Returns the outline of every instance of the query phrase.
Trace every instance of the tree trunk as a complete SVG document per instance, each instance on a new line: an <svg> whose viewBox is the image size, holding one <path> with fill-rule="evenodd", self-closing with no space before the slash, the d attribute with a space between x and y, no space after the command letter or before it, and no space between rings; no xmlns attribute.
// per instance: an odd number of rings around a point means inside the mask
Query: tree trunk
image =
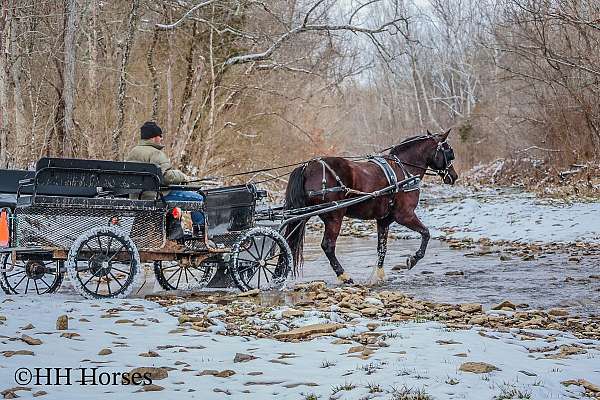
<svg viewBox="0 0 600 400"><path fill-rule="evenodd" d="M18 42L18 35L17 28L19 25L14 16L15 10L12 11L13 17L9 26L10 32L10 44L11 48L10 52L11 58L11 68L10 70L12 79L13 87L14 115L14 133L16 140L16 147L14 151L15 162L19 164L25 162L26 148L26 124L25 109L22 94L21 80L22 64L21 52Z"/></svg>
<svg viewBox="0 0 600 400"><path fill-rule="evenodd" d="M8 168L9 164L8 155L8 138L9 126L8 105L8 76L7 72L9 55L5 46L6 41L5 41L8 17L8 0L4 0L2 3L2 7L0 15L0 168Z"/></svg>
<svg viewBox="0 0 600 400"><path fill-rule="evenodd" d="M209 44L209 64L211 77L210 96L210 105L207 130L202 143L202 149L199 166L200 171L206 171L213 143L215 127L215 105L216 83L214 57L213 38L214 30L211 26Z"/></svg>
<svg viewBox="0 0 600 400"><path fill-rule="evenodd" d="M156 121L158 116L158 107L160 86L158 80L157 71L153 61L154 53L158 39L159 30L155 29L153 34L153 38L147 54L147 65L150 73L153 92L152 107L152 115L151 119Z"/></svg>
<svg viewBox="0 0 600 400"><path fill-rule="evenodd" d="M58 144L63 156L68 158L73 156L74 143L76 139L75 135L74 110L75 88L75 66L76 56L75 35L76 27L77 5L76 0L65 0L66 19L64 40L63 89L62 93L64 108L64 131L63 142Z"/></svg>
<svg viewBox="0 0 600 400"><path fill-rule="evenodd" d="M139 0L132 0L130 13L129 14L127 35L123 51L121 62L119 83L117 93L117 123L112 135L112 154L114 158L118 160L122 158L122 150L120 147L121 138L124 121L125 100L127 87L126 83L127 67L131 50L133 46L137 20L137 14L139 6Z"/></svg>
<svg viewBox="0 0 600 400"><path fill-rule="evenodd" d="M199 32L196 24L194 24L192 42L191 40L190 49L187 58L187 64L186 83L183 92L179 123L176 134L178 138L177 143L175 160L176 164L180 164L182 160L190 158L185 155L189 150L188 145L194 129L194 125L192 122L192 115L194 108L195 100L198 96L198 88L200 84L202 75L202 71L200 63L196 64L196 44Z"/></svg>

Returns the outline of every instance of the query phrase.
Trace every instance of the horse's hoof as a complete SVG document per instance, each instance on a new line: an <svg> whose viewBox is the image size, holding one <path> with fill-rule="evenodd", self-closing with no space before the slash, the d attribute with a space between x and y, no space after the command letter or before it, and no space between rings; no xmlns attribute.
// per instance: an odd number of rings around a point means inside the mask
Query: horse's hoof
<svg viewBox="0 0 600 400"><path fill-rule="evenodd" d="M346 273L342 273L342 274L338 276L338 279L341 283L346 284L354 284L354 282L352 278Z"/></svg>
<svg viewBox="0 0 600 400"><path fill-rule="evenodd" d="M409 256L407 259L406 263L407 267L409 270L411 269L417 264L418 260L417 258L413 256Z"/></svg>

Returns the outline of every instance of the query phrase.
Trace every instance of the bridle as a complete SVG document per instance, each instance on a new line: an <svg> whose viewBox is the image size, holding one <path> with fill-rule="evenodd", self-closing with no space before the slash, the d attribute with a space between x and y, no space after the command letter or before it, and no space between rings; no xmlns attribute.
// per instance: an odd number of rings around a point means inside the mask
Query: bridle
<svg viewBox="0 0 600 400"><path fill-rule="evenodd" d="M433 158L436 159L439 153L442 152L443 162L442 167L438 169L427 166L416 165L399 159L396 155L390 154L393 159L400 165L402 164L412 166L418 168L423 169L425 175L438 176L445 180L450 174L449 170L452 166L455 158L454 152L451 146L445 140L438 143ZM401 146L412 143L428 139L433 138L433 135L429 134L408 139L396 146L392 146L391 149L395 149ZM444 144L448 144L447 148L444 148Z"/></svg>
<svg viewBox="0 0 600 400"><path fill-rule="evenodd" d="M447 149L442 146L448 142L445 140L443 141L438 143L434 157L437 158L438 154L441 150L444 162L444 163L442 168L437 170L429 168L433 171L444 180L449 176L449 170L452 166L455 158L454 152L452 148L448 143Z"/></svg>

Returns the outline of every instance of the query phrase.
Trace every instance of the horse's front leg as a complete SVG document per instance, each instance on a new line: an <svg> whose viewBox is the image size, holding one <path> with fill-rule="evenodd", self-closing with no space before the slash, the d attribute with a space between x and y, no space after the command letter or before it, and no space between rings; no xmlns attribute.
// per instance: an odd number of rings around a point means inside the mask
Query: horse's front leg
<svg viewBox="0 0 600 400"><path fill-rule="evenodd" d="M321 217L325 224L325 230L321 246L330 263L331 266L337 277L342 283L349 284L353 284L354 282L350 276L346 273L337 258L335 252L337 239L340 232L343 218L343 214L334 214Z"/></svg>
<svg viewBox="0 0 600 400"><path fill-rule="evenodd" d="M407 265L410 270L416 265L418 261L424 257L430 237L430 234L428 229L419 219L412 211L409 215L401 215L395 220L400 224L414 231L419 233L421 236L421 243L420 247L417 251L414 256L410 256L407 260Z"/></svg>

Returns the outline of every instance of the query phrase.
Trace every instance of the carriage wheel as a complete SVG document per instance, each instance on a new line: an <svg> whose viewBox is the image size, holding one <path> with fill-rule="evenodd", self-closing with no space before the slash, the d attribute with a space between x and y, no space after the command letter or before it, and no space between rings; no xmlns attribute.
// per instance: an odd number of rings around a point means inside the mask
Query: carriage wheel
<svg viewBox="0 0 600 400"><path fill-rule="evenodd" d="M280 289L284 284L292 268L293 263L291 251L284 237L278 232L270 228L262 227L257 227L248 231L237 240L233 247L230 262L230 271L232 278L240 290L245 291L256 289L264 290L273 289Z"/></svg>
<svg viewBox="0 0 600 400"><path fill-rule="evenodd" d="M202 261L199 265L183 265L177 262L166 262L156 261L154 264L154 271L158 284L165 290L188 290L204 288L212 279L216 273L218 266L218 260L215 256Z"/></svg>
<svg viewBox="0 0 600 400"><path fill-rule="evenodd" d="M92 229L80 236L70 249L67 261L67 269L71 281L77 292L87 298L106 298L125 297L130 294L139 274L140 263L139 256L136 246L129 236L117 228L109 227L98 227Z"/></svg>
<svg viewBox="0 0 600 400"><path fill-rule="evenodd" d="M60 286L64 278L63 265L63 261L47 260L18 260L13 263L11 255L5 254L2 260L3 269L13 267L11 271L4 271L0 273L0 285L6 294L38 294L38 295L55 292Z"/></svg>

